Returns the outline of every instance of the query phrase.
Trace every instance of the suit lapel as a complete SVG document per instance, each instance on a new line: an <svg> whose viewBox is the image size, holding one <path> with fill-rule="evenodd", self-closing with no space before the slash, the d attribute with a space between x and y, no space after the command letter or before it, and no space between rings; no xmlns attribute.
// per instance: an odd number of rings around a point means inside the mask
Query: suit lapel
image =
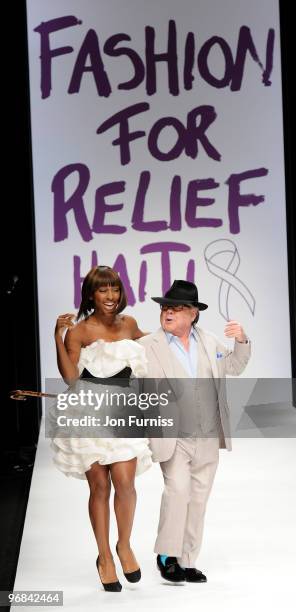
<svg viewBox="0 0 296 612"><path fill-rule="evenodd" d="M154 335L153 342L151 346L155 356L164 372L167 378L188 378L188 375L186 371L179 362L173 353L170 348L165 334L161 327Z"/></svg>

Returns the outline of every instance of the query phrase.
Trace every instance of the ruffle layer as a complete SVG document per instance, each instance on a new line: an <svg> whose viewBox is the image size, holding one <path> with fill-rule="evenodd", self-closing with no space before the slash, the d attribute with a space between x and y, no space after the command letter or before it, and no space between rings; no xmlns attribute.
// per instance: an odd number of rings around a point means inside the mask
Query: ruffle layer
<svg viewBox="0 0 296 612"><path fill-rule="evenodd" d="M137 377L141 377L147 375L147 360L144 347L133 340L125 339L113 342L109 342L99 339L81 349L80 358L78 366L80 375L85 367L93 376L100 378L113 376L127 366L131 368L133 374Z"/></svg>
<svg viewBox="0 0 296 612"><path fill-rule="evenodd" d="M57 468L67 476L71 476L80 479L86 480L85 472L90 469L91 465L96 462L102 465L107 465L119 461L127 461L137 456L136 476L141 474L151 467L152 463L151 457L152 453L149 447L148 440L143 438L55 438L51 441L50 446L54 450L53 460Z"/></svg>

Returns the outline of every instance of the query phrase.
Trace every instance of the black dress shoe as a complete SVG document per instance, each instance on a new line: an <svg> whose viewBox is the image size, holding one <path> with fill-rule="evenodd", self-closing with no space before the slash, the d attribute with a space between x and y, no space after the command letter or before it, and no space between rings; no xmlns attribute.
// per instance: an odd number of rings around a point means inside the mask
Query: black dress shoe
<svg viewBox="0 0 296 612"><path fill-rule="evenodd" d="M185 580L188 582L192 582L196 583L207 582L207 578L201 571L196 569L197 568L185 568L184 570L185 576Z"/></svg>
<svg viewBox="0 0 296 612"><path fill-rule="evenodd" d="M163 578L171 582L183 582L186 580L184 571L179 565L177 561L176 557L167 557L164 566L161 560L160 555L157 555L157 566Z"/></svg>
<svg viewBox="0 0 296 612"><path fill-rule="evenodd" d="M122 586L120 582L118 580L114 582L108 583L103 583L100 575L99 566L99 556L98 556L96 561L96 565L99 575L101 582L105 591L112 592L119 592L122 590Z"/></svg>

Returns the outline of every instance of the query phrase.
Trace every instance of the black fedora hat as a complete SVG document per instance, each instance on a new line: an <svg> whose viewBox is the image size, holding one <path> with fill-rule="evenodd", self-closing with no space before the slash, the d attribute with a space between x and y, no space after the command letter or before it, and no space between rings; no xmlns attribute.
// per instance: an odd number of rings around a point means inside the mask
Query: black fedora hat
<svg viewBox="0 0 296 612"><path fill-rule="evenodd" d="M197 288L195 284L188 281L180 280L175 280L170 288L166 293L164 297L152 297L151 299L160 304L175 305L190 305L195 306L199 308L199 310L204 310L208 308L208 305L198 301L198 292Z"/></svg>

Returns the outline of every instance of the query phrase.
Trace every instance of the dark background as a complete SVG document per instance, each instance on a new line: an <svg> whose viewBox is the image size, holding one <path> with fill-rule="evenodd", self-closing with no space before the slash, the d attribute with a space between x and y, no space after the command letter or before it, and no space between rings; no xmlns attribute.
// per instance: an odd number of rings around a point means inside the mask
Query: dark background
<svg viewBox="0 0 296 612"><path fill-rule="evenodd" d="M39 400L34 398L21 403L9 399L9 391L19 388L36 390L41 389L39 364L38 308L36 277L34 210L33 198L29 98L28 63L26 37L26 0L16 2L6 2L2 20L2 31L7 34L2 57L1 74L3 83L2 94L2 162L4 166L2 176L2 279L1 289L2 317L2 355L0 477L1 481L0 526L0 554L1 578L0 589L13 589L14 580L36 448L38 441L41 407ZM296 377L295 343L296 339L295 252L295 145L295 107L293 103L294 54L293 14L293 3L286 0L280 2L285 152L290 306L293 377ZM277 297L276 292L267 317L274 316L274 325L281 326L281 314L277 308Z"/></svg>

